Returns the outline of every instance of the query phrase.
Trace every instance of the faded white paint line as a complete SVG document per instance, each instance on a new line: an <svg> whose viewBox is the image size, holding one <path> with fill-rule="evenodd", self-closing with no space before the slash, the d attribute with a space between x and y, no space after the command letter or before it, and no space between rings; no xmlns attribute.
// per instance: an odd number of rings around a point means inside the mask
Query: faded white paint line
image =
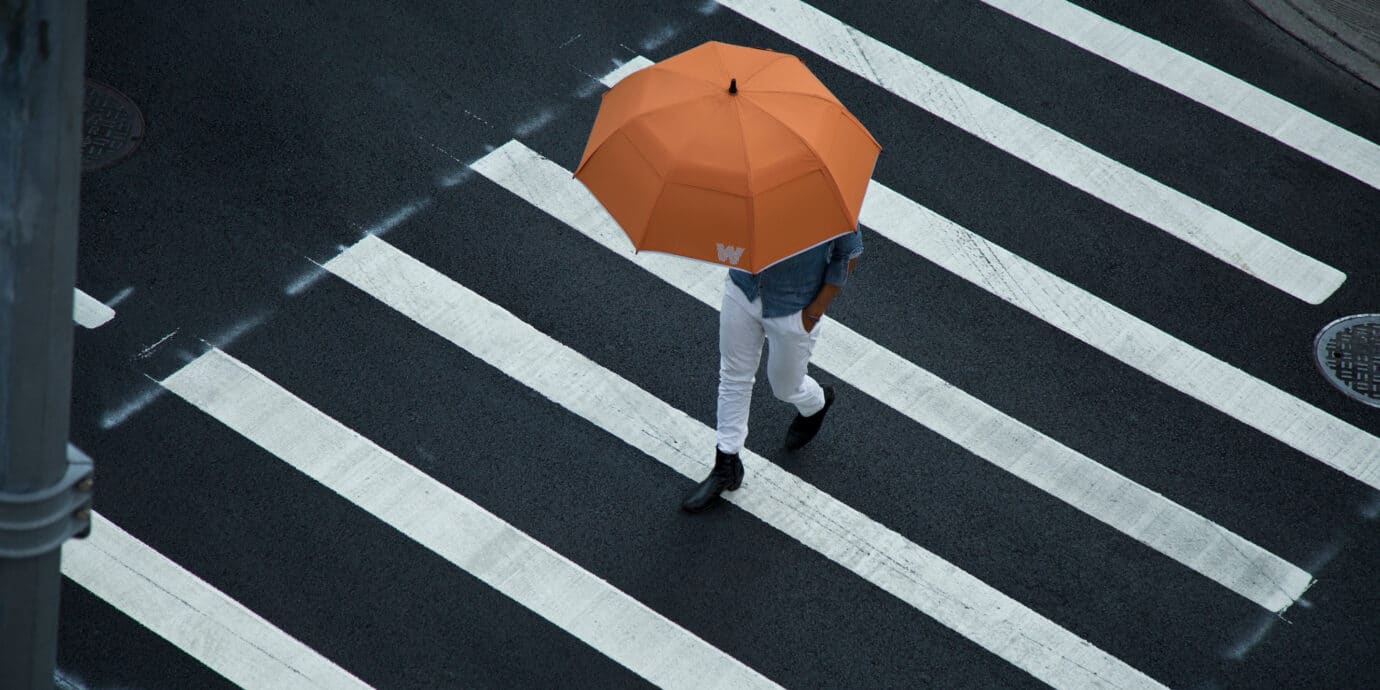
<svg viewBox="0 0 1380 690"><path fill-rule="evenodd" d="M416 136L418 140L426 144L454 162L464 164L464 161L457 157L446 149L437 144L426 139L420 136Z"/></svg>
<svg viewBox="0 0 1380 690"><path fill-rule="evenodd" d="M454 171L441 177L437 180L437 186L444 188L450 188L462 184L472 178L473 174L470 168L468 166Z"/></svg>
<svg viewBox="0 0 1380 690"><path fill-rule="evenodd" d="M87 683L82 677L75 673L58 668L54 673L54 690L90 690Z"/></svg>
<svg viewBox="0 0 1380 690"><path fill-rule="evenodd" d="M666 24L661 27L641 41L639 45L643 51L654 51L667 43L679 33L679 28L673 24Z"/></svg>
<svg viewBox="0 0 1380 690"><path fill-rule="evenodd" d="M994 408L839 323L829 320L828 334L820 340L812 361L836 376L982 458L1273 612L1285 609L1310 586L1312 576L1249 541L1104 466ZM591 195L566 170L516 142L510 142L475 164L475 170L580 232L714 308L721 306L723 269L663 255L633 252L625 235Z"/></svg>
<svg viewBox="0 0 1380 690"><path fill-rule="evenodd" d="M1228 645L1221 655L1227 659L1239 662L1244 660L1255 647L1265 640L1269 633L1278 623L1281 619L1277 616L1267 615L1258 615L1257 620L1242 638Z"/></svg>
<svg viewBox="0 0 1380 690"><path fill-rule="evenodd" d="M1380 146L1208 64L1064 0L982 0L988 4L1147 79L1194 100L1318 160L1373 187L1380 190Z"/></svg>
<svg viewBox="0 0 1380 690"><path fill-rule="evenodd" d="M223 351L212 349L166 379L162 385L235 431L447 560L653 683L668 688L777 688L772 682L476 504L323 413ZM326 264L335 273L350 265L354 249ZM368 235L357 247L385 246L382 240Z"/></svg>
<svg viewBox="0 0 1380 690"><path fill-rule="evenodd" d="M241 688L369 688L366 684L272 624L143 543L94 511L90 537L66 542L62 548L62 571L67 577Z"/></svg>
<svg viewBox="0 0 1380 690"><path fill-rule="evenodd" d="M74 287L73 317L74 321L85 328L93 329L105 324L114 318L115 314L114 310L83 291Z"/></svg>
<svg viewBox="0 0 1380 690"><path fill-rule="evenodd" d="M1308 566L1310 571L1316 573L1320 572L1334 559L1338 556L1349 541L1344 537L1338 537L1318 548L1316 552L1304 561Z"/></svg>
<svg viewBox="0 0 1380 690"><path fill-rule="evenodd" d="M629 75L654 63L650 60L640 55L639 55L619 66L615 69L599 79L601 83L610 88Z"/></svg>
<svg viewBox="0 0 1380 690"><path fill-rule="evenodd" d="M525 137L542 129L557 119L557 112L548 108L542 110L536 115L521 123L515 127L514 132L516 136Z"/></svg>
<svg viewBox="0 0 1380 690"><path fill-rule="evenodd" d="M99 421L100 428L104 430L110 430L122 424L135 414L158 398L163 392L162 387L155 387L142 392L126 401L125 403L114 409L106 412Z"/></svg>
<svg viewBox="0 0 1380 690"><path fill-rule="evenodd" d="M1359 513L1362 518L1367 521L1372 521L1380 517L1380 495L1376 495L1360 509Z"/></svg>
<svg viewBox="0 0 1380 690"><path fill-rule="evenodd" d="M733 503L1039 679L1057 688L1116 687L1161 687L1155 681L893 531L746 449L741 454L747 475L742 488L725 496ZM714 430L537 330L491 302L377 238L367 237L326 265L340 277L527 386L689 478L699 481L708 473Z"/></svg>
<svg viewBox="0 0 1380 690"><path fill-rule="evenodd" d="M228 347L242 337L265 323L272 314L267 311L262 311L233 324L201 341L213 347L223 348Z"/></svg>
<svg viewBox="0 0 1380 690"><path fill-rule="evenodd" d="M422 198L401 207L377 223L364 230L366 235L383 235L397 227L417 213L429 207L434 201L429 198Z"/></svg>
<svg viewBox="0 0 1380 690"><path fill-rule="evenodd" d="M1310 304L1321 304L1344 282L1346 274L1289 247L1207 205L1099 153L798 0L721 0L722 4L1022 160L1264 282Z"/></svg>
<svg viewBox="0 0 1380 690"><path fill-rule="evenodd" d="M135 289L132 287L125 287L104 303L113 309L134 293Z"/></svg>
<svg viewBox="0 0 1380 690"><path fill-rule="evenodd" d="M157 341L146 347L135 355L134 359L145 359L151 356L156 350L179 332L181 328L178 328L164 336Z"/></svg>
<svg viewBox="0 0 1380 690"><path fill-rule="evenodd" d="M1380 439L1178 339L874 181L870 185L862 207L861 222L904 247L1149 376L1212 407L1369 486L1380 489Z"/></svg>
<svg viewBox="0 0 1380 690"><path fill-rule="evenodd" d="M300 294L305 291L318 282L328 274L321 266L320 264L309 258L307 260L313 264L312 268L307 270L289 284L284 291L285 295L294 296Z"/></svg>

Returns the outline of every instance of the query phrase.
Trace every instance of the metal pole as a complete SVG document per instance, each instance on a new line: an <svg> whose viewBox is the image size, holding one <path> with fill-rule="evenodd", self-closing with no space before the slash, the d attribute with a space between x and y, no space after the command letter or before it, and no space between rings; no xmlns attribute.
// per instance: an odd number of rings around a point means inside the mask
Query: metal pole
<svg viewBox="0 0 1380 690"><path fill-rule="evenodd" d="M56 655L61 538L35 539L34 507L50 498L71 471L67 460L72 348L72 313L79 192L84 49L85 0L0 0L0 492L11 517L4 525L9 542L5 556L0 554L0 689L52 688Z"/></svg>

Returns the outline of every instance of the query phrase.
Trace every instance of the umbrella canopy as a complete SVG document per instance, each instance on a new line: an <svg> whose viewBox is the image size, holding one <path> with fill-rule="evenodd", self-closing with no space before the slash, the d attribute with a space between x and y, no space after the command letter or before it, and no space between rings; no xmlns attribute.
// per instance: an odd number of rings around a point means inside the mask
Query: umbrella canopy
<svg viewBox="0 0 1380 690"><path fill-rule="evenodd" d="M575 178L587 186L624 230L637 250L664 252L755 272L855 228L864 194L880 149L874 138L798 58L786 54L711 41L632 74L605 93Z"/></svg>

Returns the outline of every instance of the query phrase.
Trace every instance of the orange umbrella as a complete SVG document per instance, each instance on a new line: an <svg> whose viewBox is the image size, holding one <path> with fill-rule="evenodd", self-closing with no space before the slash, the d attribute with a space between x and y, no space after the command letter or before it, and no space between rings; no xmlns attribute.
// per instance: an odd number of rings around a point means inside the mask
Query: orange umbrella
<svg viewBox="0 0 1380 690"><path fill-rule="evenodd" d="M605 93L575 177L588 187L628 235L636 249L669 253L755 272L855 228L880 145L796 56L716 42L709 42L631 74Z"/></svg>

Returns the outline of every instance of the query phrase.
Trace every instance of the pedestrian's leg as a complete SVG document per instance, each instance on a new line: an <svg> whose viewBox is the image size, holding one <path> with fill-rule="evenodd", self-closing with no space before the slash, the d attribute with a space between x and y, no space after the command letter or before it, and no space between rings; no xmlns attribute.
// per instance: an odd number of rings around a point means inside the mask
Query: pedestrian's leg
<svg viewBox="0 0 1380 690"><path fill-rule="evenodd" d="M811 331L805 332L799 312L790 315L766 320L766 336L769 342L768 351L767 373L775 398L795 405L800 415L807 417L815 414L825 407L824 389L808 374L808 363L823 324L818 322Z"/></svg>
<svg viewBox="0 0 1380 690"><path fill-rule="evenodd" d="M740 289L731 283L725 283L725 296L720 314L720 363L717 410L716 439L718 449L725 453L737 454L747 438L751 396L765 335L759 316L750 312L736 296L731 296L727 291Z"/></svg>
<svg viewBox="0 0 1380 690"><path fill-rule="evenodd" d="M749 311L732 292L740 289L727 281L720 319L720 376L717 415L715 464L709 475L695 487L682 503L682 509L694 513L713 505L723 491L735 490L740 486L744 471L738 454L746 438L751 394L765 335L758 315Z"/></svg>

